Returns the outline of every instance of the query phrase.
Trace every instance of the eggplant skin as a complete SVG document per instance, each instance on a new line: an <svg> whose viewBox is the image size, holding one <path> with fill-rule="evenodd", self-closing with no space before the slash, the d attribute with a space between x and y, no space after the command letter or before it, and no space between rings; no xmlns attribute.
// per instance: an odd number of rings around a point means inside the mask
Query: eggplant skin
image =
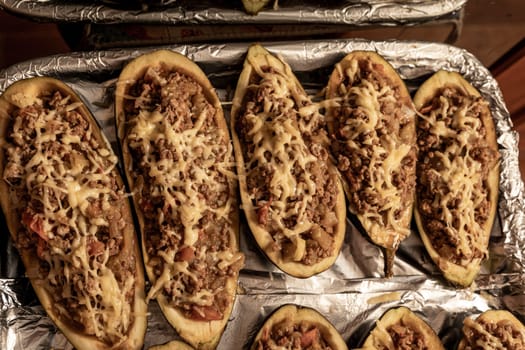
<svg viewBox="0 0 525 350"><path fill-rule="evenodd" d="M133 174L133 160L130 149L125 141L127 122L124 107L125 97L129 88L134 85L136 81L143 77L148 68L161 65L164 69L177 71L190 77L203 87L205 98L215 107L216 113L215 117L218 127L226 131L226 135L229 135L228 125L224 118L222 106L213 86L205 74L196 63L180 53L168 50L156 50L135 58L126 64L119 77L115 94L115 109L117 132L118 138L121 146L125 172L128 183L132 190L136 185ZM181 311L171 306L167 297L160 292L156 297L162 312L168 321L176 330L181 338L196 349L203 350L216 349L228 321L234 305L237 287L237 277L228 278L224 290L230 298L230 303L224 311L224 316L221 320L203 321L187 319ZM232 241L231 251L239 252L239 215L235 210L230 222L235 232L235 237ZM150 263L151 258L147 255L145 238L142 234L142 248L146 273L152 283L157 279ZM132 196L141 233L144 233L145 218L138 201L137 196ZM233 203L238 202L235 197Z"/></svg>
<svg viewBox="0 0 525 350"><path fill-rule="evenodd" d="M510 312L506 310L488 310L479 315L476 320L468 319L464 319L463 336L456 350L478 349L480 340L486 337L479 337L479 332L474 332L470 329L473 325L482 327L484 324L488 329L484 328L487 333L503 342L506 340L514 340L520 343L521 347L517 346L511 348L514 349L520 349L525 347L525 325ZM506 333L504 339L500 338L502 332ZM504 343L502 349L506 349L506 348ZM476 343L471 345L471 341ZM501 327L496 328L497 324Z"/></svg>
<svg viewBox="0 0 525 350"><path fill-rule="evenodd" d="M434 245L430 237L432 232L425 229L426 225L425 216L422 211L421 192L420 184L421 178L418 168L418 176L417 192L414 213L415 220L420 236L429 255L448 281L461 287L469 287L479 273L483 257L474 257L466 263L458 264L442 255ZM426 107L443 88L451 88L459 90L464 94L478 99L482 95L458 73L441 70L435 73L420 86L414 97L415 108L419 111ZM488 211L488 217L481 227L479 234L482 242L487 250L492 227L497 213L499 182L499 159L496 164L492 165L484 182L488 192L487 197L490 207ZM486 133L484 139L486 143L485 147L499 157L495 126L488 103L482 110L481 122ZM425 156L421 150L423 146L419 144L418 167ZM417 124L422 122L421 111ZM425 141L419 139L420 143Z"/></svg>
<svg viewBox="0 0 525 350"><path fill-rule="evenodd" d="M181 341L176 340L160 345L156 345L149 348L148 350L194 350L194 348L187 344Z"/></svg>
<svg viewBox="0 0 525 350"><path fill-rule="evenodd" d="M386 345L391 340L388 333L390 329L399 331L403 330L401 334L405 334L409 336L414 336L421 340L425 345L424 349L435 350L444 350L443 344L432 328L422 319L408 308L403 306L396 308L390 309L377 321L376 326L365 340L360 350L386 349ZM401 335L396 332L396 335Z"/></svg>
<svg viewBox="0 0 525 350"><path fill-rule="evenodd" d="M265 225L259 223L258 210L255 200L249 190L247 180L247 165L251 160L245 159L244 152L248 147L241 140L241 136L236 127L242 117L242 111L248 101L246 97L253 79L257 79L259 70L263 67L268 67L286 76L286 85L294 96L307 96L302 86L287 63L273 55L262 46L258 44L254 44L249 48L240 77L237 84L232 104L230 124L234 148L242 207L251 231L260 249L273 264L286 273L297 278L307 278L327 270L335 263L343 243L346 226L346 205L344 191L336 168L329 157L326 162L326 168L336 192L333 199L335 204L330 213L335 215L337 223L333 225L333 246L330 254L316 262L309 264L294 259L282 249L274 249L275 239ZM272 201L287 205L288 198L280 199ZM324 146L324 139L317 143L328 150L328 140ZM272 202L268 201L270 207ZM296 235L300 236L303 232Z"/></svg>
<svg viewBox="0 0 525 350"><path fill-rule="evenodd" d="M284 324L289 325L298 325L301 323L306 326L309 331L314 327L318 329L321 336L333 350L348 350L347 345L338 331L324 316L317 311L311 308L292 304L285 304L274 311L266 320L256 335L252 344L249 350L254 350L258 349L258 342L264 337L270 336L274 327Z"/></svg>
<svg viewBox="0 0 525 350"><path fill-rule="evenodd" d="M82 103L77 109L87 122L91 124L94 138L102 145L107 145L107 149L111 151L111 146L104 136L94 117L74 91L60 80L48 77L36 77L18 81L7 88L0 98L0 144L4 144L11 114L17 109L32 105L37 98L47 91L58 91L65 96L69 96L69 102ZM134 304L132 306L131 311L135 318L129 328L127 340L112 348L124 350L141 349L144 341L147 319L147 307L145 301L145 285L142 258L135 234L130 203L125 199L121 208L121 213L126 225L121 231L124 237L123 250L133 253L136 265ZM42 306L50 318L76 349L93 349L97 350L107 349L108 345L93 337L82 333L78 328L61 319L58 311L54 304L53 296L42 287L46 283L38 277L39 264L30 253L31 250L18 250L26 270L27 275ZM0 196L0 202L13 240L17 242L17 233L21 227L21 219L14 211L9 196ZM0 154L0 175L3 179L5 162L3 150ZM0 180L0 193L10 193L9 188L5 181ZM112 173L118 185L124 187L122 179L115 168Z"/></svg>

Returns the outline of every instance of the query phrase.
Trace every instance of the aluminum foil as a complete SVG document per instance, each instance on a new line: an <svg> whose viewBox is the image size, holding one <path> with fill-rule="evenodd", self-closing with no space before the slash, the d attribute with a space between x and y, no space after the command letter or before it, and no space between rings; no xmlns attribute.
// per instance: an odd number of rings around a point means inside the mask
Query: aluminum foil
<svg viewBox="0 0 525 350"><path fill-rule="evenodd" d="M145 10L130 8L129 1L123 0L119 3L128 6L118 6L119 1L98 2L94 1L40 0L0 0L0 7L17 14L37 19L70 22L117 23L150 23L165 24L184 23L188 24L207 23L328 23L360 25L380 24L382 25L415 24L443 17L454 17L468 0L333 0L329 1L297 0L279 0L277 9L269 8L262 11L256 16L246 14L240 1L193 1L189 0L165 1L163 6L152 6Z"/></svg>
<svg viewBox="0 0 525 350"><path fill-rule="evenodd" d="M492 231L489 249L490 258L483 265L479 276L470 288L458 289L446 282L428 256L415 229L396 254L393 279L383 279L383 252L370 242L356 226L354 217L348 216L345 240L341 253L333 267L319 275L306 279L293 278L283 273L269 262L256 246L246 223L241 224L241 249L246 255L246 263L239 280L239 291L233 312L218 349L247 349L254 335L266 317L279 306L290 303L313 307L327 317L341 333L351 349L358 346L379 316L389 308L402 305L409 307L429 322L449 349L459 341L462 320L492 308L507 308L525 321L525 259L522 250L525 245L524 187L518 164L518 135L514 130L499 87L489 72L473 55L462 49L443 44L420 42L339 40L333 41L279 42L265 43L265 47L288 62L310 95L317 100L335 63L352 50L375 50L394 66L412 92L435 71L443 69L459 72L478 89L489 102L495 122L501 156L500 193L497 218ZM35 76L53 76L66 82L78 93L96 117L113 146L117 151L113 111L113 96L116 80L121 69L132 58L160 47L123 49L52 56L20 63L0 72L0 93L17 80ZM0 344L2 349L71 348L69 343L46 316L33 294L11 242L4 221L0 222ZM232 97L249 43L162 46L186 55L199 64L215 87L228 119ZM154 301L150 305L145 347L178 338L177 334L164 319Z"/></svg>

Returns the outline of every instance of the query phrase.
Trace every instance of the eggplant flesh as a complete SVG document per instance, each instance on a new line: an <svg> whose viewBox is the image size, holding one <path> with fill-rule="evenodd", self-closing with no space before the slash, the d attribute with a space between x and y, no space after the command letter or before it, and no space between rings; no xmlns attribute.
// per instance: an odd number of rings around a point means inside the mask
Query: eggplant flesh
<svg viewBox="0 0 525 350"><path fill-rule="evenodd" d="M242 0L243 5L245 10L248 14L255 15L271 2L271 0Z"/></svg>

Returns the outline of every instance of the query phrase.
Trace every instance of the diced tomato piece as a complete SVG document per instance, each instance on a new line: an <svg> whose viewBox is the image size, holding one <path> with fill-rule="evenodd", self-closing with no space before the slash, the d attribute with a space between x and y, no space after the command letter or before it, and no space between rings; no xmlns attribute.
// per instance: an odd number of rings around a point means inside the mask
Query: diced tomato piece
<svg viewBox="0 0 525 350"><path fill-rule="evenodd" d="M195 257L195 253L193 248L188 246L184 246L186 247L181 248L177 254L177 260L180 261L188 261L188 262L192 261Z"/></svg>
<svg viewBox="0 0 525 350"><path fill-rule="evenodd" d="M102 242L95 240L93 240L89 242L87 246L88 254L90 256L96 256L102 254L104 251L104 245Z"/></svg>
<svg viewBox="0 0 525 350"><path fill-rule="evenodd" d="M304 347L309 347L313 344L317 342L318 342L320 334L319 333L319 329L317 328L311 328L313 329L309 330L302 334L301 339L301 346Z"/></svg>
<svg viewBox="0 0 525 350"><path fill-rule="evenodd" d="M193 305L191 313L190 318L197 321L205 321L220 320L223 318L221 313L215 308L212 306L203 306Z"/></svg>
<svg viewBox="0 0 525 350"><path fill-rule="evenodd" d="M269 218L269 212L273 197L270 197L268 201L262 206L258 209L257 213L258 217L258 223L261 225L266 226Z"/></svg>
<svg viewBox="0 0 525 350"><path fill-rule="evenodd" d="M43 219L40 217L30 212L32 211L28 210L27 210L23 212L22 217L22 221L29 229L35 233L44 240L47 242L48 238L44 231L43 226Z"/></svg>
<svg viewBox="0 0 525 350"><path fill-rule="evenodd" d="M423 114L427 113L432 110L433 106L432 108L432 105L428 105L428 106L423 107L419 112Z"/></svg>

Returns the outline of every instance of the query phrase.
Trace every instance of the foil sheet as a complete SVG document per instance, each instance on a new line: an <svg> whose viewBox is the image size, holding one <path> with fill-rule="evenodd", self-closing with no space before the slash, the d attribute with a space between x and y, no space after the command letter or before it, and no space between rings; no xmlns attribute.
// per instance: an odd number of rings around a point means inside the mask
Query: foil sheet
<svg viewBox="0 0 525 350"><path fill-rule="evenodd" d="M363 25L377 24L386 25L415 24L445 17L455 17L468 0L332 0L328 1L298 0L280 0L276 9L269 8L259 12L257 16L248 15L243 9L241 1L193 1L189 0L165 1L158 6L151 6L147 9L129 8L130 1L115 1L49 0L0 0L0 7L17 14L41 20L72 22L117 23L195 24L202 23L313 23Z"/></svg>
<svg viewBox="0 0 525 350"><path fill-rule="evenodd" d="M446 282L428 256L415 229L401 245L396 255L393 279L383 279L383 258L381 250L370 242L354 223L356 219L348 215L346 236L341 253L332 268L316 276L306 279L297 279L283 273L270 263L256 246L245 221L241 229L241 249L246 255L246 263L239 280L239 291L231 318L217 349L246 349L264 320L276 308L287 303L314 307L333 323L352 349L358 347L378 317L391 307L403 305L409 307L429 322L448 348L454 348L459 339L463 319L493 308L504 308L513 311L521 320L525 321L525 259L522 251L525 244L524 188L518 164L518 135L514 130L499 87L489 71L469 52L449 45L423 42L338 40L334 41L266 42L264 46L288 62L310 95L317 99L335 63L352 50L375 50L394 66L412 92L435 71L442 69L460 72L489 101L495 122L501 159L500 192L497 217L492 231L489 248L490 257L483 265L479 276L470 288L458 289ZM199 64L215 87L228 119L233 94L249 43L232 43L170 46L86 52L52 56L20 63L0 72L0 93L17 80L35 76L53 76L66 82L78 93L95 116L113 146L117 150L113 111L113 96L116 80L121 69L132 58L158 48L166 48L182 53ZM40 348L71 349L71 345L46 316L33 293L8 234L4 219L0 219L0 343L1 349L33 349ZM177 334L163 318L156 303L150 302L145 348L177 338Z"/></svg>

